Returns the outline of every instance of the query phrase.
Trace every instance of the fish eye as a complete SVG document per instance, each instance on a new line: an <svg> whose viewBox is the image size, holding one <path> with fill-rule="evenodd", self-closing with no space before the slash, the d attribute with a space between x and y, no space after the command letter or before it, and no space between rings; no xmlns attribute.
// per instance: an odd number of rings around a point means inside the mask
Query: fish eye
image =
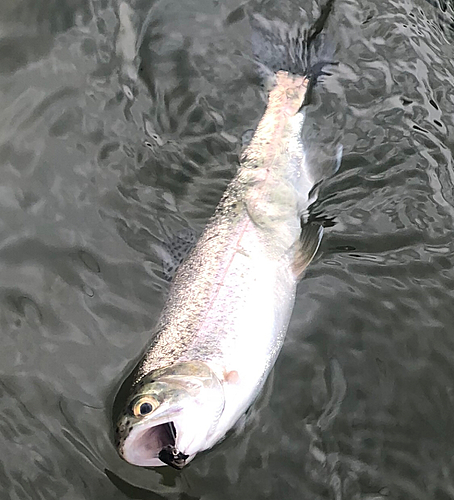
<svg viewBox="0 0 454 500"><path fill-rule="evenodd" d="M144 397L139 400L133 407L133 412L136 417L145 416L147 415L156 409L159 403L153 398L149 397Z"/></svg>

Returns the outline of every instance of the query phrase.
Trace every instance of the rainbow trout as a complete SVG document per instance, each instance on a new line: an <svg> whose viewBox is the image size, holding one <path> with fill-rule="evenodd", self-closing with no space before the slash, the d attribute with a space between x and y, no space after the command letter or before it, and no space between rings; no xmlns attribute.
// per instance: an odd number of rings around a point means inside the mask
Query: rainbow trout
<svg viewBox="0 0 454 500"><path fill-rule="evenodd" d="M152 343L136 370L131 392L116 429L116 443L120 456L130 463L141 466L168 465L180 469L199 452L209 448L222 439L253 402L263 385L282 346L294 304L297 283L316 253L322 236L321 225L307 223L307 208L314 200L312 195L316 181L309 171L301 138L304 115L302 105L315 78L305 66L297 72L277 71L266 110L250 143L242 155L239 171L228 187L211 220L193 249L176 274Z"/></svg>

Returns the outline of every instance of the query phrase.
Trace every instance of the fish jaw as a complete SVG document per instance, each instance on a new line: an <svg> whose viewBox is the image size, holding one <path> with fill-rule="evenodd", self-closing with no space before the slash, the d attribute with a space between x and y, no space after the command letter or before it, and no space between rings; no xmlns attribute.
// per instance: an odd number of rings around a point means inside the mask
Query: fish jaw
<svg viewBox="0 0 454 500"><path fill-rule="evenodd" d="M169 465L161 460L160 455L162 450L168 447L174 447L175 441L168 426L174 425L170 422L158 425L150 425L138 426L132 429L124 445L120 454L122 458L132 465L143 466L149 466L153 467Z"/></svg>
<svg viewBox="0 0 454 500"><path fill-rule="evenodd" d="M153 372L133 388L124 413L119 420L117 430L117 445L120 456L133 465L154 467L168 465L180 470L199 452L212 446L212 437L224 408L224 392L220 381L206 364L199 362L187 362L169 366ZM147 415L142 415L136 411L143 401L153 401L156 407Z"/></svg>
<svg viewBox="0 0 454 500"><path fill-rule="evenodd" d="M192 453L186 449L185 445L180 442L180 436L186 435L187 422L176 419L159 424L154 421L145 422L141 425L138 425L133 428L123 446L120 454L124 460L133 465L151 467L155 467L168 465L177 469L181 469L191 461L199 450L205 448L205 440L200 440L192 439L192 447L197 450Z"/></svg>
<svg viewBox="0 0 454 500"><path fill-rule="evenodd" d="M142 418L131 415L125 415L120 419L118 427L120 436L120 443L119 452L121 457L128 462L134 465L145 466L155 466L168 465L160 460L159 454L162 449L171 446L175 447L176 441L176 429L174 424L174 420L178 415L182 409L178 407L171 407L166 401L149 417Z"/></svg>

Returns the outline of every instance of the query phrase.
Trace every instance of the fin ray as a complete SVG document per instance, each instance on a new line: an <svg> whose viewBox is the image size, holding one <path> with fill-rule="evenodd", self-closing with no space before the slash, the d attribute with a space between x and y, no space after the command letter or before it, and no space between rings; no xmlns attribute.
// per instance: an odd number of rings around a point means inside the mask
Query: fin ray
<svg viewBox="0 0 454 500"><path fill-rule="evenodd" d="M305 270L313 259L317 252L323 235L323 228L321 225L313 223L307 223L302 226L302 230L300 238L296 243L297 247L293 264L293 271L299 280L301 278Z"/></svg>

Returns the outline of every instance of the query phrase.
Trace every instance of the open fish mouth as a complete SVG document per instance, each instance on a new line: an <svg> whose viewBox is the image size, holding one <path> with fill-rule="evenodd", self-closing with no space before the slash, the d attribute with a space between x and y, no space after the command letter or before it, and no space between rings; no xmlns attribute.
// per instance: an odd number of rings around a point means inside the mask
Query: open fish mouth
<svg viewBox="0 0 454 500"><path fill-rule="evenodd" d="M177 433L173 421L155 425L148 425L145 423L132 429L126 438L123 447L123 457L131 464L142 466L159 466L168 465L178 469L183 468L189 455L185 455L176 448L176 441Z"/></svg>

